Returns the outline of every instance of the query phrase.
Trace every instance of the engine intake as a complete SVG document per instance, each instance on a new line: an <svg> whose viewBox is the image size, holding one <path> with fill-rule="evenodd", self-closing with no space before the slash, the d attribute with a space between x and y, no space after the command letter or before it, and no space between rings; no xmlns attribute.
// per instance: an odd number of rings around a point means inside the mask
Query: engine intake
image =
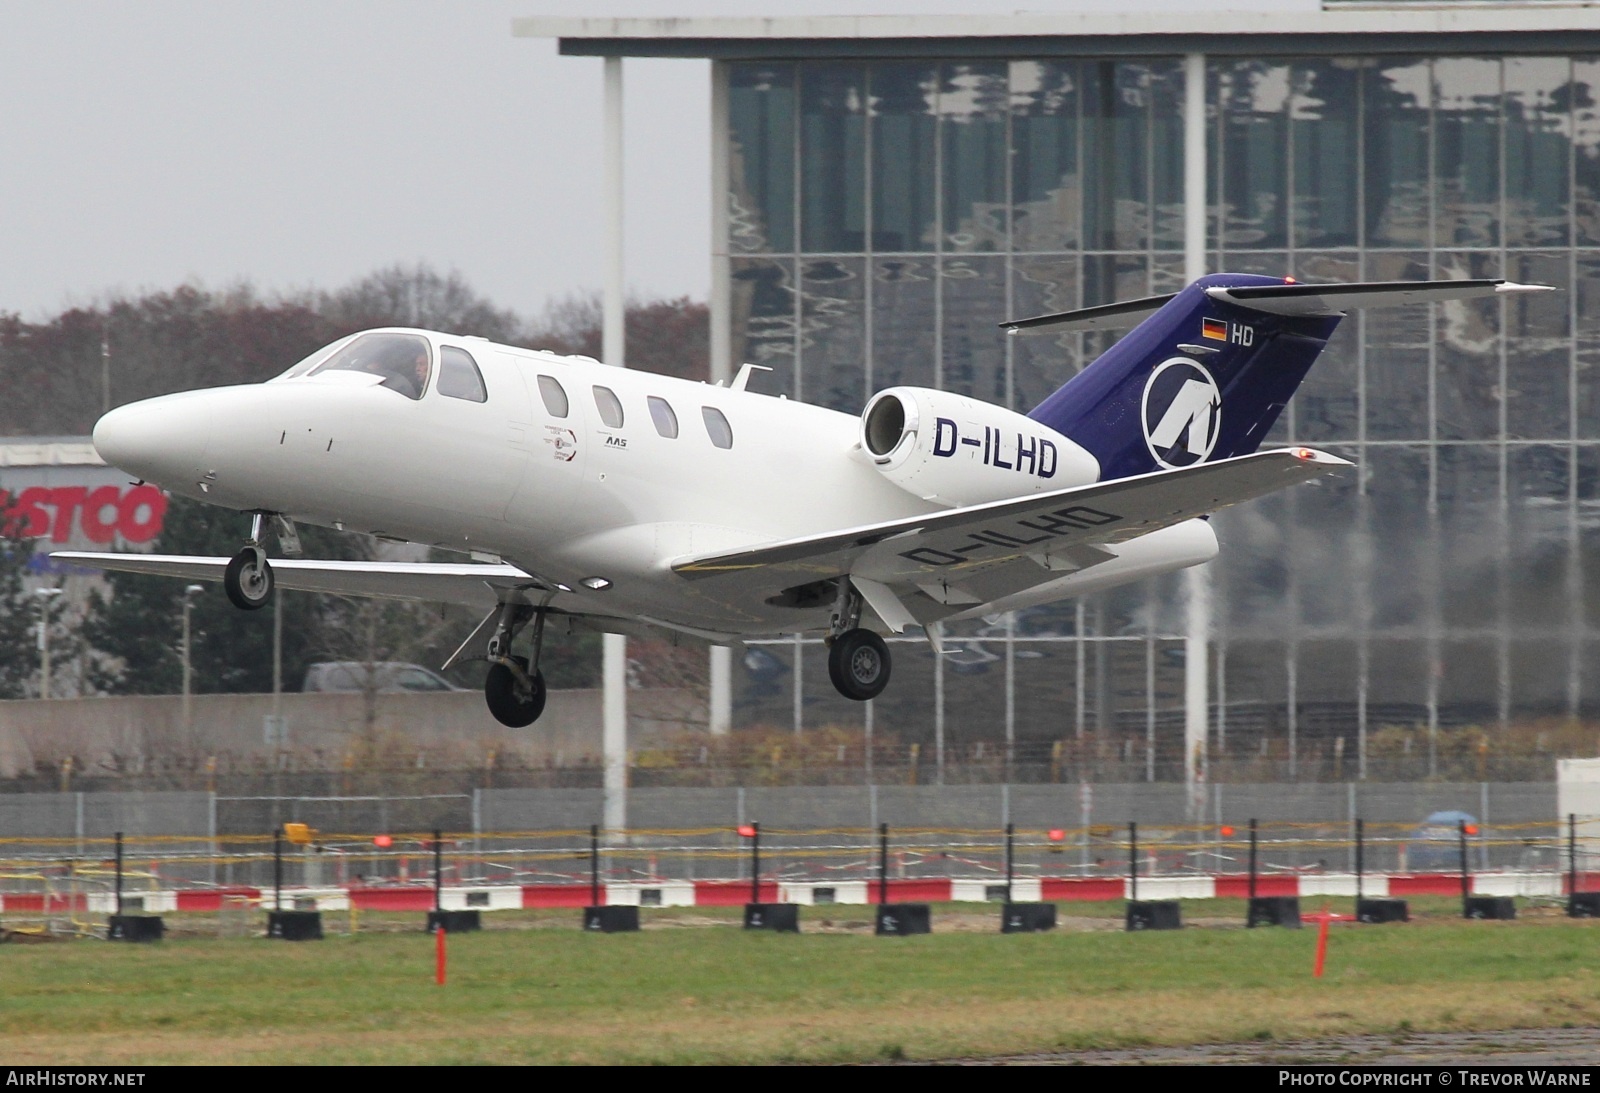
<svg viewBox="0 0 1600 1093"><path fill-rule="evenodd" d="M862 414L860 445L878 470L897 485L921 498L954 507L1097 482L1100 468L1093 456L1069 439L1023 415L964 396L922 388L897 386L878 393Z"/></svg>

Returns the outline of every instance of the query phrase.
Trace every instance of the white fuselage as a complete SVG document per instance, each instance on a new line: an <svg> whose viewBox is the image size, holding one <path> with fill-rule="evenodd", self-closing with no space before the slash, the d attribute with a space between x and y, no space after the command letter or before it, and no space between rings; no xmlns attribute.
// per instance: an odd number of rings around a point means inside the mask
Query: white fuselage
<svg viewBox="0 0 1600 1093"><path fill-rule="evenodd" d="M466 351L481 372L488 398L482 402L441 393L437 367L421 399L412 399L363 372L333 371L169 396L117 409L96 426L96 442L104 459L176 493L234 509L280 512L297 520L500 558L574 590L574 609L597 614L665 619L679 626L732 635L807 629L825 622L765 603L726 603L670 572L673 560L948 509L892 483L859 448L860 418L793 401L448 335L417 332L430 340L436 361L444 346ZM1064 459L1059 488L1093 481L1092 461ZM603 421L595 387L612 391L624 414L620 426ZM732 432L732 446L717 446L707 410L721 415ZM558 382L568 405L561 417L539 384ZM581 581L596 576L612 583L604 592L587 592ZM673 432L661 406L677 421Z"/></svg>

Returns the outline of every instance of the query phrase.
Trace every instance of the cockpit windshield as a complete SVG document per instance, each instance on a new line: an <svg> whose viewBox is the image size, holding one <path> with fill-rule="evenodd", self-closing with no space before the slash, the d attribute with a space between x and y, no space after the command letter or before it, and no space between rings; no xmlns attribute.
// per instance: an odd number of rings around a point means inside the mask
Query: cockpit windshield
<svg viewBox="0 0 1600 1093"><path fill-rule="evenodd" d="M352 334L317 349L274 378L276 380L284 380L296 378L307 374L315 365L346 345L359 335Z"/></svg>
<svg viewBox="0 0 1600 1093"><path fill-rule="evenodd" d="M382 377L382 385L394 390L411 399L420 399L426 388L430 372L430 347L426 339L418 335L402 333L371 333L360 336L311 371L311 375L340 370L364 372Z"/></svg>

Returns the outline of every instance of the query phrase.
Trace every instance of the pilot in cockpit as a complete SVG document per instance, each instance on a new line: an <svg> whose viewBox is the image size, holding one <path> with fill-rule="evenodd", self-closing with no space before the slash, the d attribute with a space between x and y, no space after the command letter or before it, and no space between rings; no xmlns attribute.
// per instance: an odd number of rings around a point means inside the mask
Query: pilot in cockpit
<svg viewBox="0 0 1600 1093"><path fill-rule="evenodd" d="M310 370L310 375L338 371L363 372L380 377L382 385L412 400L420 400L426 388L430 372L430 350L426 340L414 334L391 332L372 332L359 336ZM307 362L303 362L285 376L297 375Z"/></svg>
<svg viewBox="0 0 1600 1093"><path fill-rule="evenodd" d="M427 346L417 338L394 339L374 364L373 371L384 376L384 384L413 400L420 399L426 386L429 370L429 360Z"/></svg>

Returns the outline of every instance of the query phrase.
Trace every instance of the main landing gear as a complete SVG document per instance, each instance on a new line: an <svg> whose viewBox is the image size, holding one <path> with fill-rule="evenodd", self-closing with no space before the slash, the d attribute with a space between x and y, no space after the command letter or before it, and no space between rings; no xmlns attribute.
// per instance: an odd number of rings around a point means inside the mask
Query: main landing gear
<svg viewBox="0 0 1600 1093"><path fill-rule="evenodd" d="M225 570L223 583L227 596L234 605L243 610L258 610L271 601L275 587L275 579L263 546L266 519L269 514L255 511L252 516L250 536L245 545L230 561ZM280 514L270 514L273 528L285 553L300 554L300 543L292 521Z"/></svg>
<svg viewBox="0 0 1600 1093"><path fill-rule="evenodd" d="M496 720L509 727L521 728L532 724L543 712L547 696L546 686L538 666L547 611L543 605L536 608L526 604L505 602L500 605L495 631L488 644L487 658L491 664L484 687L487 706ZM531 619L534 623L532 657L512 656L510 652L514 637Z"/></svg>
<svg viewBox="0 0 1600 1093"><path fill-rule="evenodd" d="M861 595L851 586L848 578L841 578L839 593L830 618L829 657L828 661L830 678L838 692L845 697L857 701L871 700L881 694L889 682L892 664L888 647L879 634L858 626L862 607Z"/></svg>

